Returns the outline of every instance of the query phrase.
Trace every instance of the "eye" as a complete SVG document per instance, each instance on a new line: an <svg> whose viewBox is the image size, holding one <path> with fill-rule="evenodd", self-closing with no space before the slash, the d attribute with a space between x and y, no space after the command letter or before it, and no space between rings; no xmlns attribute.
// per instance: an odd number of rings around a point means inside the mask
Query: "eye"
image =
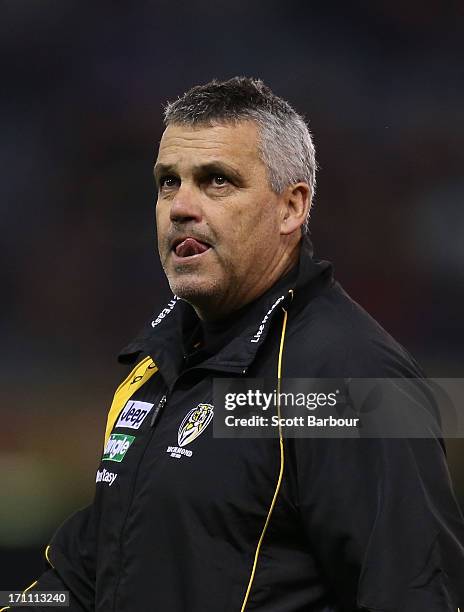
<svg viewBox="0 0 464 612"><path fill-rule="evenodd" d="M169 175L165 176L161 176L158 182L159 186L159 190L166 189L171 189L175 187L179 184L179 179L174 176Z"/></svg>
<svg viewBox="0 0 464 612"><path fill-rule="evenodd" d="M210 177L213 185L219 187L226 185L229 181L228 180L224 175L218 174L214 174Z"/></svg>

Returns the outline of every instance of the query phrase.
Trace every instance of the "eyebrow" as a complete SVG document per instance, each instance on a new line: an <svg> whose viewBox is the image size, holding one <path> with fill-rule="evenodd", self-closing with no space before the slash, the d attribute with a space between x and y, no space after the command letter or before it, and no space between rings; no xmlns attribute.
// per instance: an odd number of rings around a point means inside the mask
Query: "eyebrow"
<svg viewBox="0 0 464 612"><path fill-rule="evenodd" d="M243 185L245 182L244 178L240 172L225 162L217 160L213 160L213 161L195 166L193 168L193 174L197 177L201 177L210 174L223 174L230 177L235 182L239 185ZM170 174L177 175L178 173L175 164L156 163L154 169L154 178L158 181L160 177L166 174Z"/></svg>
<svg viewBox="0 0 464 612"><path fill-rule="evenodd" d="M154 167L153 172L156 181L157 180L163 175L168 174L174 174L176 173L175 168L174 166L170 164L156 163Z"/></svg>

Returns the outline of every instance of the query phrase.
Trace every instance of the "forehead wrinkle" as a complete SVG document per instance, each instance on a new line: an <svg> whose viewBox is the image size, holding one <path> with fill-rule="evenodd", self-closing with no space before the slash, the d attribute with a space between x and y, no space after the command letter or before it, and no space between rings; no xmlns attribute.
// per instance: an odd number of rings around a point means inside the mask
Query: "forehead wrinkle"
<svg viewBox="0 0 464 612"><path fill-rule="evenodd" d="M228 145L229 143L219 139L214 143L214 139L206 137L202 138L187 138L179 136L173 136L166 138L164 143L162 142L160 148L168 149L174 147L186 149L198 149L196 148L212 149L222 145Z"/></svg>
<svg viewBox="0 0 464 612"><path fill-rule="evenodd" d="M180 138L176 138L173 142L162 143L159 150L158 157L158 161L171 165L179 163L180 164L184 163L199 154L204 157L204 161L198 163L208 163L213 160L217 160L220 158L232 158L236 156L233 151L223 147L218 150L218 145L206 140L200 143L197 141L190 143Z"/></svg>
<svg viewBox="0 0 464 612"><path fill-rule="evenodd" d="M205 163L225 163L231 166L236 166L237 161L240 161L240 157L247 159L247 164L253 158L260 161L259 151L255 150L251 147L242 147L237 143L224 143L225 146L220 146L216 143L206 142L198 146L198 143L187 145L181 142L177 143L162 144L159 149L157 162L168 165L172 165L178 161L182 161L197 153L204 156L204 161L199 161L194 165L201 165Z"/></svg>
<svg viewBox="0 0 464 612"><path fill-rule="evenodd" d="M257 153L259 149L256 129L251 126L243 126L239 127L228 125L222 126L191 128L193 127L177 126L175 125L167 127L162 137L160 145L160 149L169 149L172 147L190 148L213 149L217 147L234 151L234 153L246 150L250 152L255 148Z"/></svg>
<svg viewBox="0 0 464 612"><path fill-rule="evenodd" d="M182 157L182 154L196 153L205 154L210 158L212 154L215 159L226 157L227 158L233 158L240 153L240 148L234 143L222 141L212 141L208 138L200 139L185 139L178 137L161 144L158 154L169 157L173 155ZM251 152L251 147L247 149Z"/></svg>
<svg viewBox="0 0 464 612"><path fill-rule="evenodd" d="M213 149L219 147L226 147L230 145L230 136L228 137L224 134L218 134L213 128L198 130L191 130L183 128L180 133L175 133L180 129L175 127L173 128L168 127L162 137L160 145L160 149L180 148L189 149Z"/></svg>

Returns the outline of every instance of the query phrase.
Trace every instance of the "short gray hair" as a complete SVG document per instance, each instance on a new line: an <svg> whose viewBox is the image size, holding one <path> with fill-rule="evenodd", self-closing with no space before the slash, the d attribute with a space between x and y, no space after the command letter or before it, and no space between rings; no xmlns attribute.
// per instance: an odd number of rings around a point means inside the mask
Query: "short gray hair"
<svg viewBox="0 0 464 612"><path fill-rule="evenodd" d="M245 77L235 77L226 81L214 80L204 85L195 86L173 102L167 102L164 113L165 126L172 124L185 125L196 125L235 122L250 120L257 124L260 134L260 156L268 171L270 184L274 192L281 193L289 185L305 181L310 187L310 205L303 229L308 232L309 215L316 188L316 171L315 148L311 134L303 117L296 112L289 103L277 96L261 80Z"/></svg>

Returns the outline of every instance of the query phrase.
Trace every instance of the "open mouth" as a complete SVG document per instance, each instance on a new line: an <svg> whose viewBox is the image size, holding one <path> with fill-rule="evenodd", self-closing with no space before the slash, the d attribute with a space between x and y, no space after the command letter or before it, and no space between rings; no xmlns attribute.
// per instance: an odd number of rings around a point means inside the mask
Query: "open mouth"
<svg viewBox="0 0 464 612"><path fill-rule="evenodd" d="M201 255L210 249L212 247L208 244L191 237L188 237L174 242L172 249L176 255L180 258L186 258Z"/></svg>

